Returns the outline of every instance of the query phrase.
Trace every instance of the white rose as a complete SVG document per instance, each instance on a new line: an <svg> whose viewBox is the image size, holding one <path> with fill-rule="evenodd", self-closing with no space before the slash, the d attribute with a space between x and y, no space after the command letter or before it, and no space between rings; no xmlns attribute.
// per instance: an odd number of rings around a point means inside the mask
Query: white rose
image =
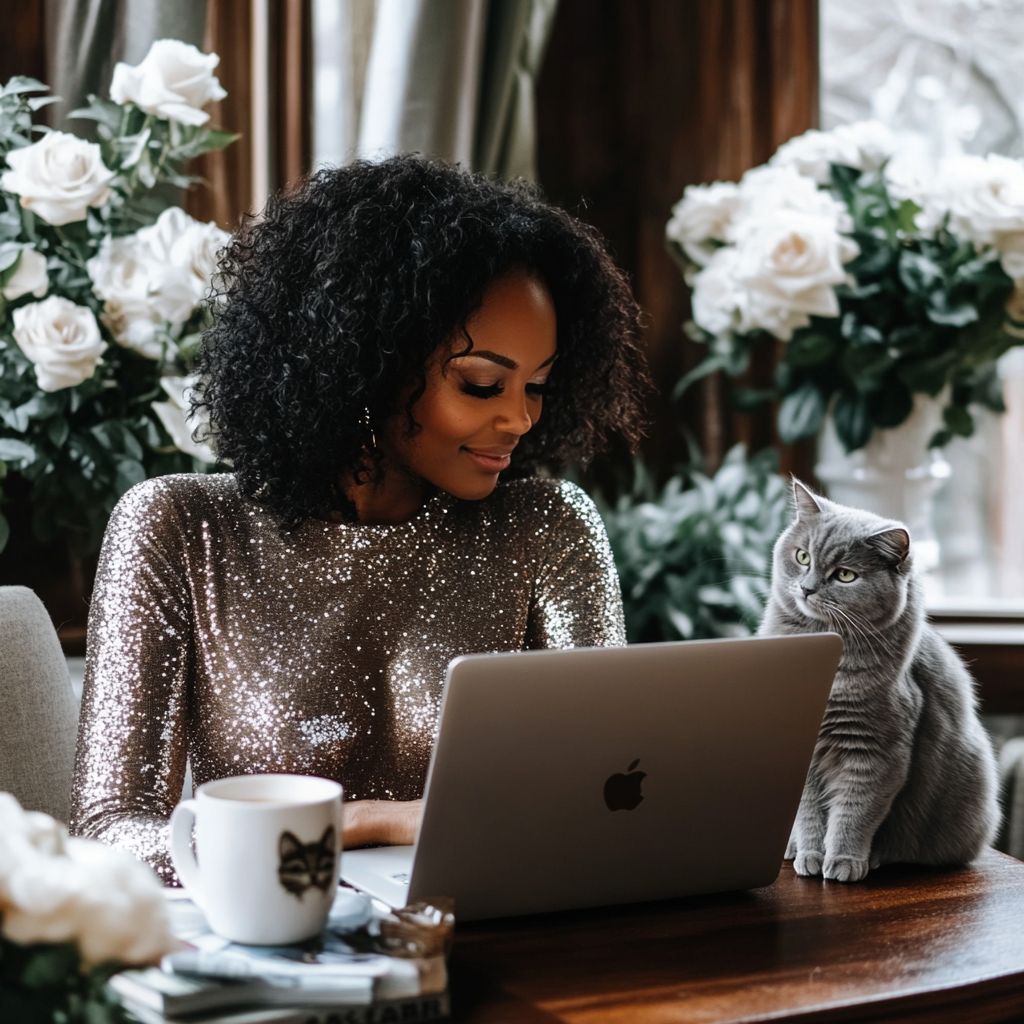
<svg viewBox="0 0 1024 1024"><path fill-rule="evenodd" d="M43 255L33 248L22 249L15 271L3 289L3 297L10 302L30 293L39 298L45 296L48 289L47 261Z"/></svg>
<svg viewBox="0 0 1024 1024"><path fill-rule="evenodd" d="M734 275L746 296L740 304L740 331L762 328L787 342L796 327L808 325L810 314L827 317L837 317L840 309L834 287L849 280L843 265L858 255L859 249L852 240L841 235L830 218L788 210L777 210L746 222L742 236L738 239Z"/></svg>
<svg viewBox="0 0 1024 1024"><path fill-rule="evenodd" d="M839 127L831 131L810 130L782 144L769 161L770 166L788 167L822 185L830 184L831 179L830 164L841 164L862 171L876 171L896 150L896 141L891 131L882 123L875 121L865 121Z"/></svg>
<svg viewBox="0 0 1024 1024"><path fill-rule="evenodd" d="M202 223L193 220L190 227L174 244L170 254L175 265L187 271L195 304L202 302L210 288L213 276L217 269L219 253L227 244L231 236L212 222Z"/></svg>
<svg viewBox="0 0 1024 1024"><path fill-rule="evenodd" d="M152 963L174 947L160 885L152 871L128 853L91 840L68 837L65 828L46 815L22 811L10 793L0 794L0 913L3 934L10 940L24 944L40 942L75 942L87 966L112 961L128 964Z"/></svg>
<svg viewBox="0 0 1024 1024"><path fill-rule="evenodd" d="M166 269L153 292L155 304L165 318L173 323L182 323L187 320L195 306L204 299L217 264L216 255L230 237L212 222L202 223L195 220L178 207L171 207L164 211L152 226L140 230L136 236L152 261Z"/></svg>
<svg viewBox="0 0 1024 1024"><path fill-rule="evenodd" d="M42 301L28 304L13 310L14 329L13 335L20 348L35 367L38 384L43 391L52 392L77 385L92 377L107 345L101 339L99 327L91 310L54 295Z"/></svg>
<svg viewBox="0 0 1024 1024"><path fill-rule="evenodd" d="M186 322L207 292L216 263L215 254L230 237L212 223L198 223L179 208L171 207L164 211L154 224L121 239L104 238L97 254L87 265L95 294L104 301L103 320L118 342L137 351L148 358L157 359L162 356L162 346L156 335L156 328L162 321L178 326Z"/></svg>
<svg viewBox="0 0 1024 1024"><path fill-rule="evenodd" d="M997 154L985 156L959 156L944 159L938 168L939 190L949 212L951 229L957 236L971 240L981 249L992 247L1001 251L1004 269L1014 280L1024 276L1024 162Z"/></svg>
<svg viewBox="0 0 1024 1024"><path fill-rule="evenodd" d="M730 182L716 182L710 185L691 185L686 188L682 199L672 208L672 216L666 227L666 237L678 243L693 262L701 266L707 265L717 247L710 242L724 242L731 218L739 205L739 186Z"/></svg>
<svg viewBox="0 0 1024 1024"><path fill-rule="evenodd" d="M204 54L194 46L177 40L155 40L143 61L135 67L119 62L115 67L110 89L111 99L120 104L131 102L147 113L188 125L199 126L208 122L209 116L200 109L209 102L223 99L227 94L213 73L219 62L218 54Z"/></svg>
<svg viewBox="0 0 1024 1024"><path fill-rule="evenodd" d="M694 322L703 329L714 335L720 335L739 325L737 315L742 298L740 286L735 275L738 255L734 247L721 247L715 252L704 267L694 278L691 305Z"/></svg>
<svg viewBox="0 0 1024 1024"><path fill-rule="evenodd" d="M852 219L845 205L826 190L818 188L813 180L798 173L794 168L763 165L745 172L740 183L740 201L728 229L728 240L735 241L744 231L746 221L785 210L813 215L829 222L839 231L852 231Z"/></svg>
<svg viewBox="0 0 1024 1024"><path fill-rule="evenodd" d="M87 207L100 206L107 202L111 193L109 183L115 174L103 164L99 145L87 142L71 134L53 131L46 134L35 144L7 152L7 162L10 168L0 178L0 188L19 196L22 207L31 210L48 223L58 226L86 219Z"/></svg>
<svg viewBox="0 0 1024 1024"><path fill-rule="evenodd" d="M132 236L115 239L108 236L102 240L98 253L87 264L94 292L105 303L101 319L119 343L150 359L160 359L164 348L155 336L159 318L149 300L149 292L152 268Z"/></svg>
<svg viewBox="0 0 1024 1024"><path fill-rule="evenodd" d="M167 402L153 402L152 407L178 449L205 463L215 463L216 457L211 447L205 440L195 441L192 436L194 430L198 430L200 437L209 437L209 418L201 414L195 417L195 423L191 423L191 397L196 381L195 375L186 378L166 376L161 378L161 385L171 400Z"/></svg>

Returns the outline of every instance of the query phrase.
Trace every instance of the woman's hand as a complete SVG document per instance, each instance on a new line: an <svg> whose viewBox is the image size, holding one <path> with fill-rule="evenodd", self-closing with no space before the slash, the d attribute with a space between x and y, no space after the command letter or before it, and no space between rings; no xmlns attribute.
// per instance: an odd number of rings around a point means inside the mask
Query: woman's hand
<svg viewBox="0 0 1024 1024"><path fill-rule="evenodd" d="M415 842L416 834L422 814L422 800L404 802L368 800L345 802L343 814L343 849L351 849L372 844L393 845L411 845Z"/></svg>

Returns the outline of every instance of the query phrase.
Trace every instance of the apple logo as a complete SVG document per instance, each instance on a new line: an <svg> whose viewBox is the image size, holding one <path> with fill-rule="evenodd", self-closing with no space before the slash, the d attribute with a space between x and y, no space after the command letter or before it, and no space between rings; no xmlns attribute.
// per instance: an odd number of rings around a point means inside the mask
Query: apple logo
<svg viewBox="0 0 1024 1024"><path fill-rule="evenodd" d="M610 810L615 811L620 809L633 810L642 802L641 784L646 775L644 771L634 771L639 763L639 757L629 765L627 770L630 774L620 773L614 774L607 779L604 788L604 797L606 804Z"/></svg>

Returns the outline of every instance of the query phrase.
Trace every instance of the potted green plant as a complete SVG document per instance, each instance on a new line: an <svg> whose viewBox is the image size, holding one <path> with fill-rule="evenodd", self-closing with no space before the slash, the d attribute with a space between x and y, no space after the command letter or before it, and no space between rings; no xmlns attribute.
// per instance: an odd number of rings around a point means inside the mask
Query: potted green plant
<svg viewBox="0 0 1024 1024"><path fill-rule="evenodd" d="M95 554L113 504L131 485L158 473L189 470L214 458L208 448L193 442L184 415L190 358L208 318L207 294L218 251L228 236L213 224L198 223L170 201L173 191L197 181L183 171L189 159L229 144L236 136L208 127L203 105L225 95L213 72L219 59L178 41L160 40L138 66L117 65L111 86L111 101L92 96L87 107L71 116L95 121L97 143L35 124L35 113L52 99L41 82L15 77L0 90L0 473L20 477L27 485L34 533L41 541L60 539L79 557ZM7 541L7 522L0 515L0 550Z"/></svg>
<svg viewBox="0 0 1024 1024"><path fill-rule="evenodd" d="M930 522L931 495L949 470L939 452L954 436L969 436L974 428L972 404L1003 410L996 362L1010 347L1024 343L1024 289L1014 283L1024 277L1024 164L999 155L955 157L933 166L902 149L883 125L866 122L823 132L811 131L783 145L767 165L750 170L740 182L688 187L666 230L693 290L691 334L708 345L708 355L680 386L720 369L734 376L746 371L754 348L767 345L779 350L773 388L763 393L737 390L739 403L749 405L771 398L778 400L778 433L785 443L820 434L818 475L828 484L831 497L909 522L925 568L938 559Z"/></svg>
<svg viewBox="0 0 1024 1024"><path fill-rule="evenodd" d="M758 627L770 586L771 555L774 542L789 520L789 490L777 470L777 453L769 448L747 459L743 445L732 448L713 477L701 472L697 452L692 453L693 464L672 477L659 492L638 464L633 493L620 498L615 507L601 506L621 582L628 638L633 642L748 635Z"/></svg>

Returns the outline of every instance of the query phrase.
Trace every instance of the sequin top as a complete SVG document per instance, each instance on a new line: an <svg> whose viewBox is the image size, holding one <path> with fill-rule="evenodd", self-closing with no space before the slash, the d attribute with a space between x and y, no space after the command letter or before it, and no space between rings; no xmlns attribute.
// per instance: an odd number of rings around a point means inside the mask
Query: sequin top
<svg viewBox="0 0 1024 1024"><path fill-rule="evenodd" d="M172 884L176 881L167 853L167 820L181 792L188 756L195 784L242 773L281 772L321 775L342 782L348 799L415 799L422 795L448 662L460 654L554 647L622 645L625 641L619 585L603 523L591 500L572 483L533 478L502 484L485 500L471 503L438 493L406 523L386 526L341 525L310 519L283 535L271 515L241 495L231 474L161 476L133 487L116 506L105 536L89 615L87 664L73 795L71 831L130 849Z"/></svg>

